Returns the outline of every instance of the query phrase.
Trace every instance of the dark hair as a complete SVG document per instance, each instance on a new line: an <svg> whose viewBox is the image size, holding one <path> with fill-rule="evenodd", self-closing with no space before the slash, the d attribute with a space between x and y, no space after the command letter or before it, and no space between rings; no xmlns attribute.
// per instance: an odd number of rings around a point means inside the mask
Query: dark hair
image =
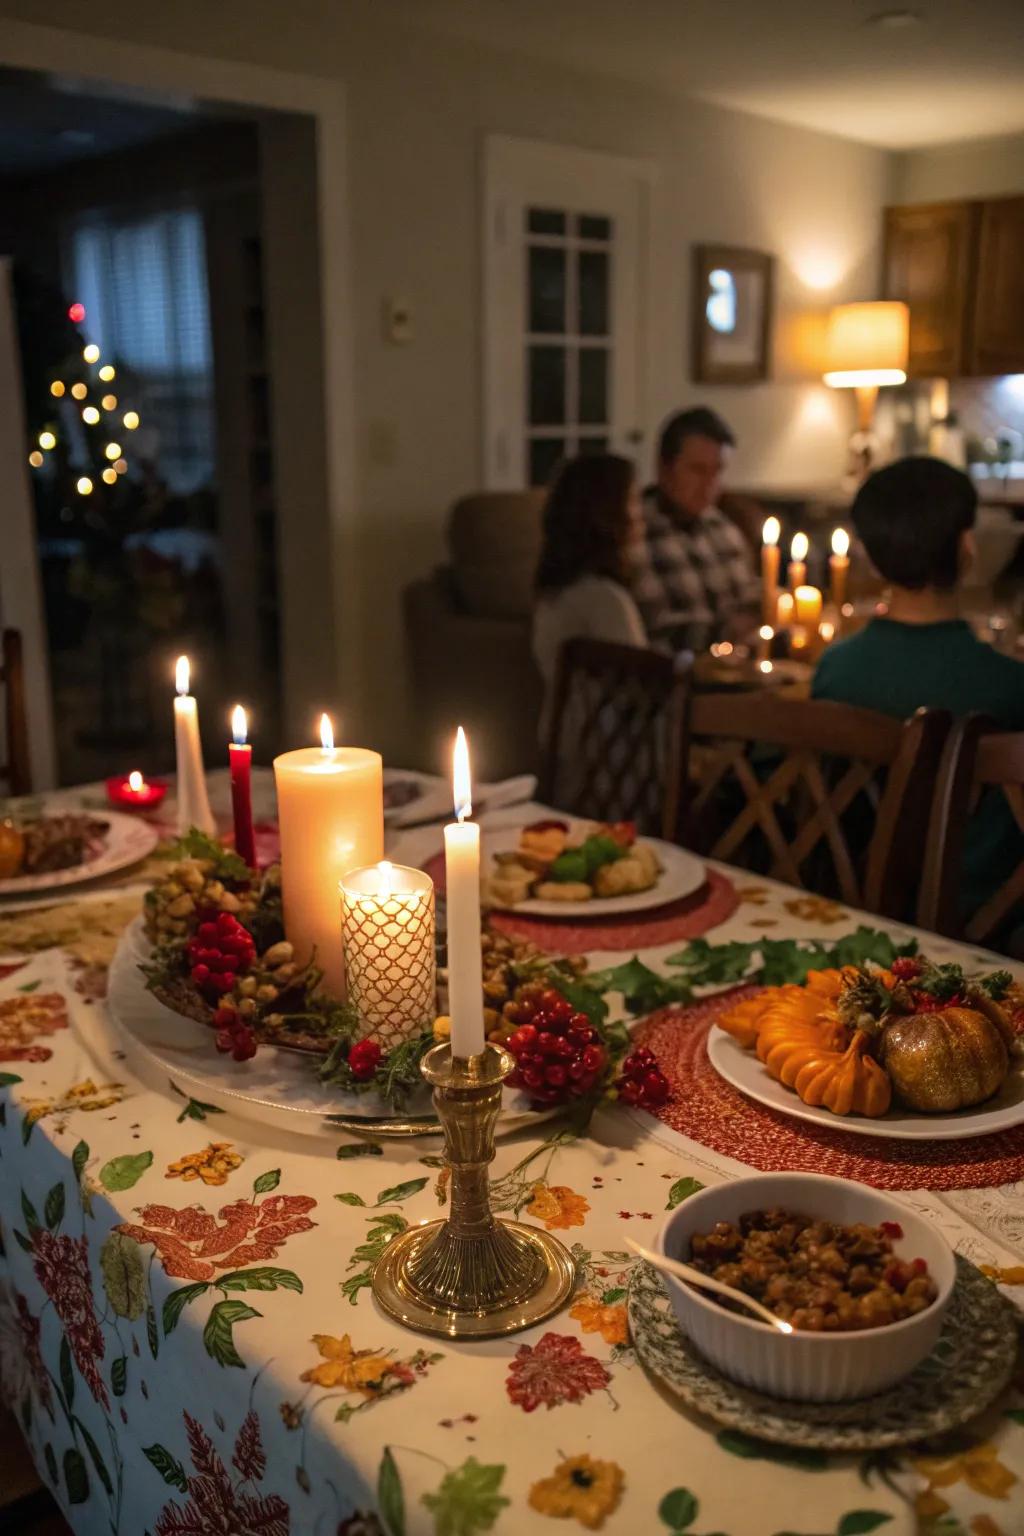
<svg viewBox="0 0 1024 1536"><path fill-rule="evenodd" d="M621 581L623 574L623 555L628 527L627 506L635 475L634 465L626 458L610 454L584 454L565 463L554 476L544 509L542 547L535 583L539 591L559 591L584 574L597 574Z"/></svg>
<svg viewBox="0 0 1024 1536"><path fill-rule="evenodd" d="M873 564L886 581L914 591L929 587L949 589L957 585L960 535L974 525L978 497L969 476L939 459L920 456L905 458L871 474L859 491L852 506L852 520Z"/></svg>
<svg viewBox="0 0 1024 1536"><path fill-rule="evenodd" d="M660 435L658 449L659 461L663 464L671 463L679 454L686 437L701 436L709 438L723 446L735 447L735 437L723 419L708 407L700 406L673 414L664 425Z"/></svg>

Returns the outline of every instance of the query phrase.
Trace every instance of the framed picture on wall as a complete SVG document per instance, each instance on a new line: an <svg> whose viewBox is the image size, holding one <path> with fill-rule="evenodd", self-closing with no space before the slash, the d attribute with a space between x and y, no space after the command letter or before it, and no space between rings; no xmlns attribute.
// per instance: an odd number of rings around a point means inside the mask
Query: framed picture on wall
<svg viewBox="0 0 1024 1536"><path fill-rule="evenodd" d="M694 247L692 310L692 372L694 381L719 384L760 382L769 377L773 299L773 257L767 253L723 245L699 245Z"/></svg>

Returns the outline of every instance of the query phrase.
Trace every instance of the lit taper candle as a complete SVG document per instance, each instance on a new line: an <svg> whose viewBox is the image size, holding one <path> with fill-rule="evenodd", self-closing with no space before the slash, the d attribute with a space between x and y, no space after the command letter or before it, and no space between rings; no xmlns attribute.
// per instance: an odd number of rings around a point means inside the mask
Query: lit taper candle
<svg viewBox="0 0 1024 1536"><path fill-rule="evenodd" d="M215 822L209 805L203 761L196 700L190 693L190 666L188 658L182 654L177 660L175 673L176 693L174 703L176 762L177 822L179 834L194 826L211 836L215 830Z"/></svg>
<svg viewBox="0 0 1024 1536"><path fill-rule="evenodd" d="M467 820L472 811L470 767L467 740L461 725L457 732L453 755L453 796L457 822L445 826L448 983L452 1054L463 1059L483 1053L485 1043L484 1034L480 914L480 826Z"/></svg>
<svg viewBox="0 0 1024 1536"><path fill-rule="evenodd" d="M764 624L775 624L780 562L779 540L781 533L781 525L778 517L770 516L764 522L762 532L761 564L762 580L762 615Z"/></svg>
<svg viewBox="0 0 1024 1536"><path fill-rule="evenodd" d="M832 605L841 613L845 601L847 581L850 563L849 556L850 539L846 530L838 526L833 532L831 542L832 553L829 560L830 574L830 596Z"/></svg>
<svg viewBox="0 0 1024 1536"><path fill-rule="evenodd" d="M805 585L807 580L807 567L806 562L809 549L809 542L807 534L801 531L795 534L791 543L791 558L788 569L788 584L791 591L795 594L797 588Z"/></svg>
<svg viewBox="0 0 1024 1536"><path fill-rule="evenodd" d="M251 801L251 767L252 749L247 740L248 725L246 713L242 705L236 705L231 720L233 740L229 745L229 757L231 792L234 826L235 850L250 868L256 868L256 860Z"/></svg>

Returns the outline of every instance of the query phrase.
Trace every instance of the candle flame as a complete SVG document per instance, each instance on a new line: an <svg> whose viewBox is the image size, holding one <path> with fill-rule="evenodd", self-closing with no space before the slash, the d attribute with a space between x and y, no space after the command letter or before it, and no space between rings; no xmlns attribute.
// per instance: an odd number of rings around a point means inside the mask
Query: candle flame
<svg viewBox="0 0 1024 1536"><path fill-rule="evenodd" d="M190 686L190 664L187 656L182 655L177 659L175 671L175 687L178 694L184 696L188 695Z"/></svg>
<svg viewBox="0 0 1024 1536"><path fill-rule="evenodd" d="M791 557L794 561L801 562L805 560L807 556L809 548L809 543L808 536L803 532L797 532L794 536L791 545Z"/></svg>
<svg viewBox="0 0 1024 1536"><path fill-rule="evenodd" d="M760 627L759 632L759 636L762 641L771 641L774 637L774 630L771 625L765 624Z"/></svg>
<svg viewBox="0 0 1024 1536"><path fill-rule="evenodd" d="M453 790L454 806L457 818L460 823L472 814L471 780L468 744L461 724L457 730L453 753Z"/></svg>
<svg viewBox="0 0 1024 1536"><path fill-rule="evenodd" d="M143 787L144 782L142 773L138 771L131 771L128 777L128 783L129 789L133 792L138 793Z"/></svg>
<svg viewBox="0 0 1024 1536"><path fill-rule="evenodd" d="M778 544L781 533L781 527L780 520L774 516L769 516L764 522L762 530L762 540L765 545L774 546Z"/></svg>
<svg viewBox="0 0 1024 1536"><path fill-rule="evenodd" d="M829 643L834 639L835 631L835 627L832 622L825 620L819 624L819 636L825 643Z"/></svg>
<svg viewBox="0 0 1024 1536"><path fill-rule="evenodd" d="M231 715L231 725L233 740L236 745L244 745L247 741L247 718L245 709L240 705L236 705Z"/></svg>
<svg viewBox="0 0 1024 1536"><path fill-rule="evenodd" d="M848 555L850 544L849 534L843 527L837 527L832 534L831 543L832 552L837 556L844 557Z"/></svg>
<svg viewBox="0 0 1024 1536"><path fill-rule="evenodd" d="M320 721L320 736L323 753L332 753L334 749L334 735L332 723L328 714L322 713Z"/></svg>
<svg viewBox="0 0 1024 1536"><path fill-rule="evenodd" d="M391 897L393 890L393 864L387 860L382 860L378 862L377 868L380 879L379 896L383 898Z"/></svg>

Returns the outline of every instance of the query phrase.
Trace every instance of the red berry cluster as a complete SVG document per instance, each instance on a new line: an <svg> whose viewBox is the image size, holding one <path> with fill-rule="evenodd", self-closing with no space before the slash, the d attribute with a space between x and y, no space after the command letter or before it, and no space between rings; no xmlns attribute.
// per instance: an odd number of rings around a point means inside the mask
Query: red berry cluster
<svg viewBox="0 0 1024 1536"><path fill-rule="evenodd" d="M238 975L247 971L255 960L255 946L251 933L231 914L222 911L215 917L200 923L194 936L188 943L187 951L191 980L210 1002L231 992L235 987Z"/></svg>
<svg viewBox="0 0 1024 1536"><path fill-rule="evenodd" d="M626 1057L622 1064L620 1077L617 1084L618 1097L624 1104L647 1109L652 1109L665 1103L671 1097L669 1083L658 1066L656 1058L650 1050L640 1047Z"/></svg>
<svg viewBox="0 0 1024 1536"><path fill-rule="evenodd" d="M523 999L517 1006L517 1027L507 1040L507 1047L516 1060L516 1067L508 1081L523 1088L532 1099L547 1103L560 1103L590 1092L605 1073L609 1057L588 1017L575 1009L557 990L548 987L536 998Z"/></svg>
<svg viewBox="0 0 1024 1536"><path fill-rule="evenodd" d="M217 1031L215 1043L218 1051L225 1053L230 1052L235 1061L240 1062L247 1060L254 1056L257 1050L257 1041L250 1023L239 1014L235 1008L223 1004L215 1011L213 1022Z"/></svg>
<svg viewBox="0 0 1024 1536"><path fill-rule="evenodd" d="M354 1043L349 1050L348 1065L353 1077L357 1081L369 1081L374 1075L382 1056L381 1046L373 1039L365 1038Z"/></svg>
<svg viewBox="0 0 1024 1536"><path fill-rule="evenodd" d="M901 956L894 959L890 967L891 973L895 979L905 982L911 981L919 976L922 970L922 961L916 956Z"/></svg>

